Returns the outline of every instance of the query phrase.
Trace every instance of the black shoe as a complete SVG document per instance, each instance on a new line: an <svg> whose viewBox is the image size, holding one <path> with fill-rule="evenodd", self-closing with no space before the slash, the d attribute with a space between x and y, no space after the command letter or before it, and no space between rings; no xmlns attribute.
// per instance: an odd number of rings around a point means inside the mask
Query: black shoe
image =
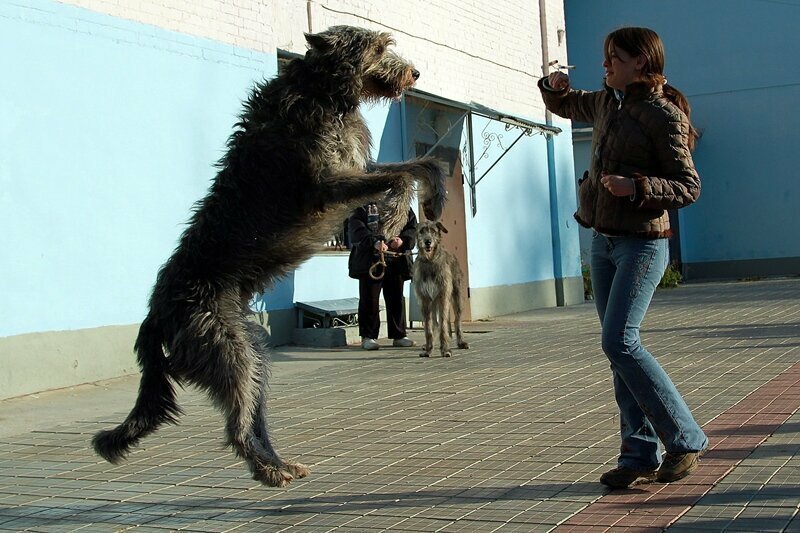
<svg viewBox="0 0 800 533"><path fill-rule="evenodd" d="M657 470L636 470L623 466L619 466L601 475L600 480L601 483L611 488L618 489L627 488L633 485L637 485L641 484L650 483L656 479Z"/></svg>

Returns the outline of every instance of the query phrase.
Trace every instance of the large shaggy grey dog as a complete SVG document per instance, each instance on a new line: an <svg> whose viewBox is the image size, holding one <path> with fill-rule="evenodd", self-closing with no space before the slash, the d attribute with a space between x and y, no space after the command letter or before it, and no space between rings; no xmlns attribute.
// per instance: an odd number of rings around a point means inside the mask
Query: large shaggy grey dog
<svg viewBox="0 0 800 533"><path fill-rule="evenodd" d="M451 357L449 338L452 332L450 319L452 315L458 348L469 349L468 343L464 341L461 320L462 315L461 296L461 288L463 274L455 256L441 245L442 233L447 233L445 226L439 221L425 221L417 225L417 247L419 252L412 269L412 275L414 290L421 307L425 337L425 344L420 357L429 357L433 348L434 336L438 331L441 357Z"/></svg>
<svg viewBox="0 0 800 533"><path fill-rule="evenodd" d="M128 417L116 429L98 432L92 441L95 451L113 464L121 460L141 439L165 423L175 423L180 412L173 383L194 385L204 390L226 417L227 442L247 463L255 479L266 485L280 486L310 473L306 466L280 459L271 442L266 422L266 394L268 338L263 328L247 320L251 296L307 260L354 208L386 193L405 199L417 181L427 216L439 218L445 200L444 177L438 163L428 158L384 166L370 163L370 136L358 107L362 100L396 99L418 79L419 72L389 49L393 42L389 34L342 26L305 36L310 48L303 58L293 59L276 79L256 86L248 98L206 198L199 201L174 253L161 268L135 346L142 373L138 399Z"/></svg>

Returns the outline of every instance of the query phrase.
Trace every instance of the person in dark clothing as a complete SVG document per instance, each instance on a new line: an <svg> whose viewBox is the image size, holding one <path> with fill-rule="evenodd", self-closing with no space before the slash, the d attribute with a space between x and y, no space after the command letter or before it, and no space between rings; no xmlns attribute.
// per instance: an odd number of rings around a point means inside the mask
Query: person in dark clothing
<svg viewBox="0 0 800 533"><path fill-rule="evenodd" d="M411 279L411 268L412 262L410 252L414 248L417 219L413 211L409 209L406 222L397 235L384 235L384 225L379 214L379 209L377 203L370 203L355 210L348 219L348 235L352 247L348 264L349 276L359 280L359 333L362 339L361 347L366 350L376 350L381 347L377 341L380 326L379 307L379 298L382 290L386 308L388 338L393 339L393 346L402 347L414 347L414 342L406 337L406 319L403 301L403 287L405 281ZM377 280L372 278L369 273L370 268L379 258L379 251L400 253L405 255L384 254L386 265L382 278ZM381 272L380 266L374 273L379 276Z"/></svg>

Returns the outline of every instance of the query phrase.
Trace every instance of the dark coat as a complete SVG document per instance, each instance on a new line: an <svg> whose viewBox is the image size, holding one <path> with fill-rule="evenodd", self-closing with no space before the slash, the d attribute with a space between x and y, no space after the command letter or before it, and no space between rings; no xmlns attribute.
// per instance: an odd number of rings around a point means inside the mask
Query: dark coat
<svg viewBox="0 0 800 533"><path fill-rule="evenodd" d="M370 267L379 259L374 244L380 240L388 240L395 236L385 236L378 232L374 232L367 224L367 209L363 206L353 211L348 220L348 236L352 246L348 263L349 277L357 279L368 275ZM410 253L403 256L395 256L385 255L388 271L393 272L400 276L405 280L411 279L411 273L412 259ZM417 219L413 211L409 209L407 222L399 236L403 241L402 247L394 252L405 252L413 250L415 245Z"/></svg>
<svg viewBox="0 0 800 533"><path fill-rule="evenodd" d="M550 111L562 117L593 124L591 164L588 173L578 186L579 208L574 218L582 225L610 235L634 235L653 238L670 236L672 232L667 210L681 208L694 202L700 194L700 179L695 169L688 145L690 132L689 120L681 110L666 98L661 90L652 90L639 83L627 86L624 99L618 100L611 89L593 92L569 89L555 91L545 86L543 77L539 84L545 104ZM611 194L600 182L602 171L632 178L635 184L635 195L618 197Z"/></svg>

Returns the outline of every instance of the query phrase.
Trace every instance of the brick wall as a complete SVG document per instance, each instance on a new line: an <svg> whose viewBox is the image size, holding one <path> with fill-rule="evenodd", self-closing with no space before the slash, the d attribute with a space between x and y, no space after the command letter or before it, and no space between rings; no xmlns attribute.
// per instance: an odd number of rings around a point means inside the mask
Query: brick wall
<svg viewBox="0 0 800 533"><path fill-rule="evenodd" d="M70 4L183 33L212 39L240 47L269 52L277 48L300 53L305 50L304 31L319 31L334 24L347 24L390 31L396 36L398 52L413 61L422 74L417 88L465 103L473 101L502 110L541 120L544 110L535 84L541 73L541 46L538 2L531 0L507 0L493 3L475 0L334 0L276 0L68 0ZM566 62L566 42L558 43L557 30L565 26L562 0L547 0L549 58Z"/></svg>
<svg viewBox="0 0 800 533"><path fill-rule="evenodd" d="M273 37L275 24L280 18L276 17L277 3L300 7L305 11L304 3L299 0L278 2L271 2L255 0L67 0L63 2L120 18L131 20L186 34L208 38L221 42L262 52L273 50L276 45Z"/></svg>

